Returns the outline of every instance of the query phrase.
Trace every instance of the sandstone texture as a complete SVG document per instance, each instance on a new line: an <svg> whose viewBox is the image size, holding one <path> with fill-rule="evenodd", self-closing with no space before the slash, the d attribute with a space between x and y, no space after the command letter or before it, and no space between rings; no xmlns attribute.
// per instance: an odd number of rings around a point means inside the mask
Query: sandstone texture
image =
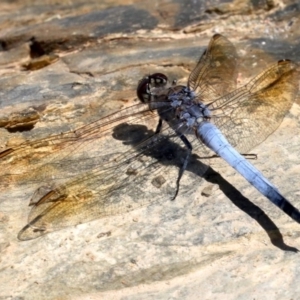
<svg viewBox="0 0 300 300"><path fill-rule="evenodd" d="M26 225L32 189L24 189L18 186L8 190L0 183L0 299L296 299L300 298L299 278L300 274L300 226L271 203L237 173L218 158L202 162L211 166L203 177L193 173L190 189L182 189L175 201L166 201L112 217L103 218L50 233L39 238L27 241L19 241L16 234ZM220 33L228 38L236 47L239 57L239 87L276 60L288 58L300 62L300 3L291 0L181 1L176 0L150 1L127 0L89 1L78 0L66 1L28 1L1 1L0 9L0 151L23 140L43 137L74 129L137 103L136 89L138 82L144 75L159 72L167 74L170 79L185 84L190 73L213 34ZM299 97L279 128L251 152L258 155L258 159L251 162L300 210L300 102Z"/></svg>

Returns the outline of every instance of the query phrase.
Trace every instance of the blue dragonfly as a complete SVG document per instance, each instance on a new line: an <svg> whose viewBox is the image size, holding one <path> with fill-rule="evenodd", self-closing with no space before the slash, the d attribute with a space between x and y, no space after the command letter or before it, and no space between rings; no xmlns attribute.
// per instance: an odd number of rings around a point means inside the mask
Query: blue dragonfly
<svg viewBox="0 0 300 300"><path fill-rule="evenodd" d="M240 153L246 153L266 139L270 134L276 130L291 107L298 93L299 75L297 64L289 60L279 61L257 76L241 88L236 89L238 56L234 46L228 39L219 34L215 34L190 75L186 86L169 83L167 76L161 73L156 73L144 77L138 84L137 93L139 103L74 130L39 139L26 141L14 147L8 147L0 153L1 174L0 179L4 188L20 187L33 193L29 204L31 208L28 219L28 224L19 232L18 239L25 240L36 238L50 232L96 219L123 213L153 203L175 199L180 193L189 191L191 186L196 185L209 166L201 163L201 158L209 157L214 153L221 157L261 193L299 224L300 212Z"/></svg>

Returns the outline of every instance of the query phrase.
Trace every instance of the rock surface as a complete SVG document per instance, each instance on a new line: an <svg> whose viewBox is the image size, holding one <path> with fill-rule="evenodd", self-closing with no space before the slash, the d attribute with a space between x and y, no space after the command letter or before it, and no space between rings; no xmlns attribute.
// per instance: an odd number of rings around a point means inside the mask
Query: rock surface
<svg viewBox="0 0 300 300"><path fill-rule="evenodd" d="M300 273L299 264L300 234L299 225L279 210L222 161L215 159L209 162L211 167L203 179L197 177L189 192L181 192L176 200L142 208L126 214L94 221L54 232L34 240L23 242L17 241L17 233L25 225L29 209L28 204L31 194L17 188L9 191L0 186L0 267L0 299L232 299L296 299L300 292L298 281ZM228 37L237 48L240 59L240 85L273 62L285 58L300 61L300 6L297 1L204 1L140 1L87 1L74 0L70 1L25 1L4 2L0 4L0 73L0 150L23 140L73 129L138 102L135 92L138 81L147 73L162 72L184 84L192 68L214 33L218 32ZM279 129L253 151L259 158L252 162L296 207L300 208L300 116L299 98Z"/></svg>

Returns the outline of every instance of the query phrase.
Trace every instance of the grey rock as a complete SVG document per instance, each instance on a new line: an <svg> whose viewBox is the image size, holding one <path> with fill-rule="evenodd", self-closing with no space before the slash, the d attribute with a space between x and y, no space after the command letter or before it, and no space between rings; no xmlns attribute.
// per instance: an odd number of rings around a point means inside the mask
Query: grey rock
<svg viewBox="0 0 300 300"><path fill-rule="evenodd" d="M26 223L32 191L15 188L11 190L0 184L0 298L7 299L209 299L296 299L300 293L298 281L300 237L299 225L285 215L218 158L203 162L212 165L205 177L201 179L191 167L183 181L188 186L188 179L193 177L193 188L182 190L176 199L136 210L127 214L97 220L51 233L35 240L21 242L17 240L17 233ZM296 1L277 1L273 7L261 1L261 6L251 6L251 10L230 10L230 6L223 7L226 1L213 1L208 5L201 1L151 1L150 5L142 1L112 2L74 0L61 3L5 2L0 4L1 43L0 60L0 150L22 141L74 129L137 102L135 91L138 82L145 74L162 72L184 84L193 66L215 32L223 33L236 45L240 58L240 85L278 59L289 58L299 61L299 6ZM253 151L259 159L252 162L272 181L293 204L299 208L300 156L300 111L298 99L278 130ZM38 54L59 57L38 69L25 68ZM215 185L210 196L204 197L200 194L209 183ZM32 36L43 51L32 50ZM211 7L220 8L225 12L221 15ZM244 1L248 6L256 1Z"/></svg>

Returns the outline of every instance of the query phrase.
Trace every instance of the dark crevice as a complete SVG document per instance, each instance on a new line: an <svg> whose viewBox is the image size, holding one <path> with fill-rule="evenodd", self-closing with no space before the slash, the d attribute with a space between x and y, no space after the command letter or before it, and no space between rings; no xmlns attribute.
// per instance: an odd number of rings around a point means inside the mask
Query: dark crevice
<svg viewBox="0 0 300 300"><path fill-rule="evenodd" d="M8 128L6 128L8 132L13 133L20 132L29 131L33 129L35 125L36 124L26 124L22 125L19 125L14 127Z"/></svg>

